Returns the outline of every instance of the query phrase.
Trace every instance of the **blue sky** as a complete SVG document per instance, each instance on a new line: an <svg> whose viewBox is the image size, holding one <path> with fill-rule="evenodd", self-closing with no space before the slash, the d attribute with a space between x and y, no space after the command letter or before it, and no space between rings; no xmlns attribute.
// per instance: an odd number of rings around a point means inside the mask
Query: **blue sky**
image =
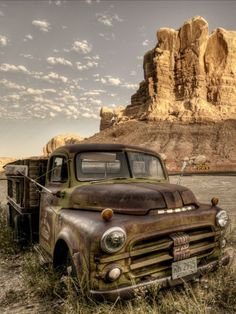
<svg viewBox="0 0 236 314"><path fill-rule="evenodd" d="M0 130L1 134L0 145L0 156L24 156L41 154L42 148L50 138L58 134L69 133L75 133L87 137L99 131L99 113L101 106L113 107L121 105L125 106L129 104L131 95L134 94L143 78L142 61L144 53L156 45L156 31L162 27L169 27L177 29L189 18L199 15L205 18L209 24L209 32L218 27L235 30L236 1L101 1L97 0L77 1L0 1Z"/></svg>

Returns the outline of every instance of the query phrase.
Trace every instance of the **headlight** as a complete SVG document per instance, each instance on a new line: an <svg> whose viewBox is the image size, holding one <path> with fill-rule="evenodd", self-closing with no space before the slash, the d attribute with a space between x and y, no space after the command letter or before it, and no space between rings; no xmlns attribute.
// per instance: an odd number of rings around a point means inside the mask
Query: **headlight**
<svg viewBox="0 0 236 314"><path fill-rule="evenodd" d="M218 212L216 216L216 221L218 226L223 227L225 227L227 224L229 220L229 217L226 211L222 210Z"/></svg>
<svg viewBox="0 0 236 314"><path fill-rule="evenodd" d="M120 268L115 266L113 268L108 271L106 276L108 280L112 282L113 281L117 280L121 276L122 272Z"/></svg>
<svg viewBox="0 0 236 314"><path fill-rule="evenodd" d="M101 242L101 247L104 252L109 253L113 253L118 251L124 246L127 237L125 232L122 228L118 227L113 227L109 229L102 235Z"/></svg>

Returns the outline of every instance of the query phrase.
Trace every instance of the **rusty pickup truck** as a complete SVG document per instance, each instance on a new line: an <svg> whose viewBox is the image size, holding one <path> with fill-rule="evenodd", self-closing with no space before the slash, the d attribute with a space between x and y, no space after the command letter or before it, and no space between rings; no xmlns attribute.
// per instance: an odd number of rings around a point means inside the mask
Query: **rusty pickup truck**
<svg viewBox="0 0 236 314"><path fill-rule="evenodd" d="M215 197L207 204L200 204L190 189L183 186L170 183L164 163L158 154L150 150L134 146L114 144L73 144L59 148L53 152L49 158L31 158L17 161L5 167L8 183L9 224L14 228L17 241L37 242L44 257L53 263L55 268L66 269L76 276L91 297L114 301L118 296L126 298L131 296L135 290L155 284L160 288L175 285L197 277L222 265L227 265L231 259L226 249L225 233L228 222L228 213L217 206L218 201Z"/></svg>

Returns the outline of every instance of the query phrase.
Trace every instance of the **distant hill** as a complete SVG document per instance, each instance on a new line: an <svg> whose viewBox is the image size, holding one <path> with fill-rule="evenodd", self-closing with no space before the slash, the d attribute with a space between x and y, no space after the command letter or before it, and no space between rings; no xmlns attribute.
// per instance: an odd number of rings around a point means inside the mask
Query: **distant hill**
<svg viewBox="0 0 236 314"><path fill-rule="evenodd" d="M16 158L6 157L0 157L0 172L3 171L3 166L8 163L13 161L17 159Z"/></svg>

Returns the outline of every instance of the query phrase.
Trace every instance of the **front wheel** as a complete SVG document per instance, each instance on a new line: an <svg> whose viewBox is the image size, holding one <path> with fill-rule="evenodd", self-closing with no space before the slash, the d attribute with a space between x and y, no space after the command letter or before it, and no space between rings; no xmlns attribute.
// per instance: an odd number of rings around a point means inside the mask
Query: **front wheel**
<svg viewBox="0 0 236 314"><path fill-rule="evenodd" d="M73 258L70 252L70 250L68 250L67 255L65 268L66 274L74 278L76 278L77 274L76 273L76 268L74 263Z"/></svg>

